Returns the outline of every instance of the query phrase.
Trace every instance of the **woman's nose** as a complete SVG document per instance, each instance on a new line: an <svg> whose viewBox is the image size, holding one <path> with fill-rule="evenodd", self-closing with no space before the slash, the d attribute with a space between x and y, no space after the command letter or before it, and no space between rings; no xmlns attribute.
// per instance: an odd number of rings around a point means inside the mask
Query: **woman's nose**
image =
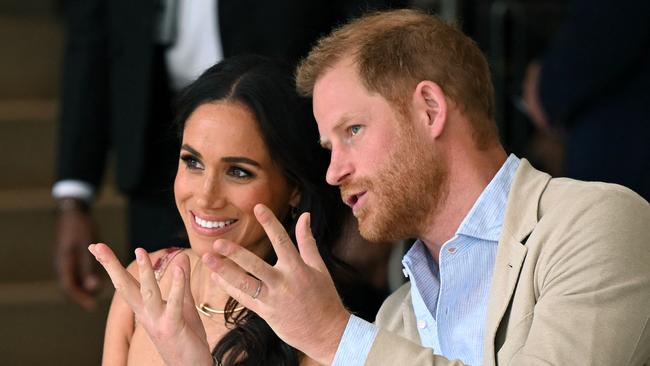
<svg viewBox="0 0 650 366"><path fill-rule="evenodd" d="M202 183L200 191L198 197L198 202L202 207L209 208L219 208L225 205L225 200L223 192L223 188L220 183L218 179L210 178L206 178Z"/></svg>

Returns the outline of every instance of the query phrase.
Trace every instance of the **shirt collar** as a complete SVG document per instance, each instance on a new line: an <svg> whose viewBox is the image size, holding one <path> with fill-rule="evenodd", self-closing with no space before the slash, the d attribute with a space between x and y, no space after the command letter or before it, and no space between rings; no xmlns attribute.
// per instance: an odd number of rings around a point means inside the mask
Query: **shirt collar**
<svg viewBox="0 0 650 366"><path fill-rule="evenodd" d="M491 241L498 242L504 217L507 200L513 177L520 163L520 159L512 153L481 194L462 222L456 232L456 235L463 235L475 238ZM437 265L432 266L427 259L431 256L421 240L417 240L403 258L403 263L410 271L419 266L437 269Z"/></svg>
<svg viewBox="0 0 650 366"><path fill-rule="evenodd" d="M514 175L521 161L512 153L477 199L473 206L463 220L456 232L456 235L463 235L485 240L494 241L498 241L503 223L508 196Z"/></svg>

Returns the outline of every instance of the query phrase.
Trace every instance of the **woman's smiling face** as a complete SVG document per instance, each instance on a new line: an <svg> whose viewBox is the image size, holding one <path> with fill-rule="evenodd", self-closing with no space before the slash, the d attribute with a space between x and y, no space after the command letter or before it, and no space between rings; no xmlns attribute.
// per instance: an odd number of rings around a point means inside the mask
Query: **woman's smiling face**
<svg viewBox="0 0 650 366"><path fill-rule="evenodd" d="M176 204L185 225L192 248L200 255L210 250L213 242L219 238L229 239L243 246L260 256L266 255L270 249L270 244L262 228L254 217L253 209L256 204L262 203L269 207L280 220L286 216L291 206L297 206L299 199L298 190L287 181L278 165L273 162L254 116L243 104L228 102L215 102L199 105L185 122L179 162L174 188Z"/></svg>

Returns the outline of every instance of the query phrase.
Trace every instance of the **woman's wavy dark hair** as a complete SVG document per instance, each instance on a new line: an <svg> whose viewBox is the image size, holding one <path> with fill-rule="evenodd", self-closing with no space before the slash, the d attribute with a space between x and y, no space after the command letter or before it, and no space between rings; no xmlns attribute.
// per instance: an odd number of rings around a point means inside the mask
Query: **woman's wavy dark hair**
<svg viewBox="0 0 650 366"><path fill-rule="evenodd" d="M311 212L311 228L322 256L329 268L336 262L331 256L331 248L340 235L346 212L337 189L326 184L325 175L330 155L318 145L318 130L312 115L310 100L299 96L296 91L292 70L286 65L261 56L243 55L228 58L206 70L198 79L182 91L176 103L177 116L176 120L181 137L186 121L193 111L201 105L212 102L230 102L243 104L254 114L264 140L273 161L280 166L288 182L298 187L301 195L297 214ZM296 351L277 337L265 321L252 311L226 315L226 321L232 328L218 343L213 351L213 355L220 365L297 365L299 360ZM284 218L280 218L295 244L295 226L297 217L289 214ZM230 297L225 308L233 310L238 304ZM272 264L277 260L272 250L266 261Z"/></svg>

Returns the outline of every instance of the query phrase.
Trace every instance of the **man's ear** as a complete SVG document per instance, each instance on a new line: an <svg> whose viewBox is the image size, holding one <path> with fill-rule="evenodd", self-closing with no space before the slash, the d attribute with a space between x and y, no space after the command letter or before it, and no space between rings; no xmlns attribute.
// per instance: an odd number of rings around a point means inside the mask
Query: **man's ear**
<svg viewBox="0 0 650 366"><path fill-rule="evenodd" d="M424 128L428 130L431 137L436 138L440 136L444 130L447 121L448 111L448 105L446 97L444 93L438 84L432 81L424 80L417 84L413 96L413 108L417 120L421 122Z"/></svg>

